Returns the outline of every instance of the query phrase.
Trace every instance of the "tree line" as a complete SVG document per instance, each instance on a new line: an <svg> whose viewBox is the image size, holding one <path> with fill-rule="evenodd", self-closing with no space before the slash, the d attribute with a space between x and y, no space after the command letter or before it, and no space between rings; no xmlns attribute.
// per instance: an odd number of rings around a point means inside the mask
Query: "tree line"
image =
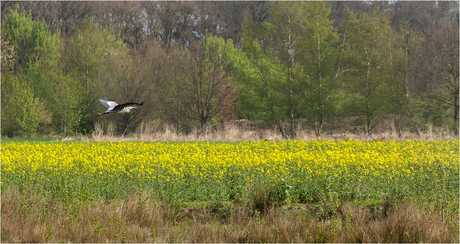
<svg viewBox="0 0 460 244"><path fill-rule="evenodd" d="M295 138L296 128L302 127L314 131L316 135L331 134L352 124L360 127L363 133L370 135L381 122L390 120L399 136L405 130L421 133L430 125L446 128L458 134L459 82L459 29L458 2L179 2L2 2L1 51L1 133L5 136L58 133L67 135L91 133L96 123L107 124L113 122L119 135L135 132L143 123L153 122L170 125L182 133L236 119L267 121L286 138ZM145 102L142 108L130 114L100 117L94 115L104 110L97 98L105 98L119 102Z"/></svg>

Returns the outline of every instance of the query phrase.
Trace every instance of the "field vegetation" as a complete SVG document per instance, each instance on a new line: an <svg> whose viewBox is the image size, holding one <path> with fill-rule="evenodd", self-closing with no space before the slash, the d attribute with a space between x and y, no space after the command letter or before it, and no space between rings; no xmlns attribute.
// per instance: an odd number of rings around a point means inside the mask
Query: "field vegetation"
<svg viewBox="0 0 460 244"><path fill-rule="evenodd" d="M459 140L405 141L326 141L321 139L306 141L267 141L230 143L196 142L71 142L64 143L12 142L2 144L2 241L10 242L19 241L46 242L66 241L75 242L260 242L450 242L458 240L459 172L458 164Z"/></svg>
<svg viewBox="0 0 460 244"><path fill-rule="evenodd" d="M186 207L175 204L161 202L145 194L134 194L120 200L102 199L80 205L65 204L54 198L29 191L21 193L15 190L2 191L2 242L96 242L100 243L147 242L188 242L223 242L227 243L246 242L300 242L304 243L349 242L426 243L458 243L458 211L442 216L438 210L423 208L408 203L398 203L388 204L380 211L370 212L371 207L357 207L350 203L341 203L331 210L331 217L324 217L320 211L289 210L271 207L264 213L252 211L252 208L239 204L229 204L219 208L211 207ZM318 209L324 209L326 205L319 205Z"/></svg>

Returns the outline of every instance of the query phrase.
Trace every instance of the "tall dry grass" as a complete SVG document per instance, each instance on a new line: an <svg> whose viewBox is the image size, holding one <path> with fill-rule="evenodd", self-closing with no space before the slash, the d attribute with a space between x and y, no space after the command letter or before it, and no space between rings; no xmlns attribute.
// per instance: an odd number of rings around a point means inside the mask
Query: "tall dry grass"
<svg viewBox="0 0 460 244"><path fill-rule="evenodd" d="M115 126L111 123L105 126L96 122L95 130L90 137L68 138L65 140L92 141L146 141L153 142L157 141L172 142L206 141L219 142L234 142L267 140L276 141L280 141L284 138L274 129L261 129L256 126L252 126L242 125L235 122L230 122L213 128L207 127L202 129L196 128L187 134L181 133L174 129L174 127L152 122L154 123L142 123L135 133L125 136L117 136L115 132ZM343 131L331 134L326 133L320 136L322 140L330 140L334 141L343 140L374 141L372 140L385 141L394 140L399 141L412 140L427 140L440 139L444 140L457 139L460 137L452 133L445 129L428 126L429 129L425 132L420 132L420 135L414 132L403 131L400 138L391 126L386 130L369 135L362 133L355 133ZM295 132L295 140L301 140L308 141L312 139L319 140L313 131L303 129L298 127Z"/></svg>
<svg viewBox="0 0 460 244"><path fill-rule="evenodd" d="M382 210L378 212L362 207L355 207L350 204L342 203L334 209L328 218L321 217L317 209L325 206L318 206L309 210L289 210L273 206L263 212L257 211L247 205L234 203L219 207L199 207L185 208L174 204L162 203L145 194L134 194L122 201L108 200L101 200L89 203L66 203L31 192L21 193L15 189L2 193L1 204L1 242L8 242L141 242L260 242L308 242L312 243L325 242L390 242L394 243L407 242L436 242L451 243L459 241L458 224L456 228L428 209L420 208L410 204L398 203L386 204L382 203Z"/></svg>

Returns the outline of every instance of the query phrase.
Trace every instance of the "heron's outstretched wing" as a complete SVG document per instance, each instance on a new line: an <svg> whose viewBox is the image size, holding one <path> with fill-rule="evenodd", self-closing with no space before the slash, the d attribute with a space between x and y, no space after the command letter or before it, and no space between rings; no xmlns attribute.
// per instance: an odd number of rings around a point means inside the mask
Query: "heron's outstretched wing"
<svg viewBox="0 0 460 244"><path fill-rule="evenodd" d="M122 108L130 106L136 106L136 105L138 106L143 105L143 102L139 103L126 103L118 105L117 106L117 107Z"/></svg>
<svg viewBox="0 0 460 244"><path fill-rule="evenodd" d="M118 105L116 102L112 101L108 101L103 99L99 99L99 102L102 104L109 110L113 109L114 107Z"/></svg>

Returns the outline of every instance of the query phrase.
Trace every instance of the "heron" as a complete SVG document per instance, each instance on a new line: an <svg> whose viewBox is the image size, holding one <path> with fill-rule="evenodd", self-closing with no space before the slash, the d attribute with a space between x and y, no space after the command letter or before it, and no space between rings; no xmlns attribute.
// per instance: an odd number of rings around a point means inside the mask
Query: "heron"
<svg viewBox="0 0 460 244"><path fill-rule="evenodd" d="M131 109L138 108L137 106L143 105L143 102L139 103L131 103L117 104L116 102L112 101L108 101L103 99L99 99L99 102L104 105L107 109L108 110L103 113L99 113L95 115L98 116L111 113L129 113Z"/></svg>

